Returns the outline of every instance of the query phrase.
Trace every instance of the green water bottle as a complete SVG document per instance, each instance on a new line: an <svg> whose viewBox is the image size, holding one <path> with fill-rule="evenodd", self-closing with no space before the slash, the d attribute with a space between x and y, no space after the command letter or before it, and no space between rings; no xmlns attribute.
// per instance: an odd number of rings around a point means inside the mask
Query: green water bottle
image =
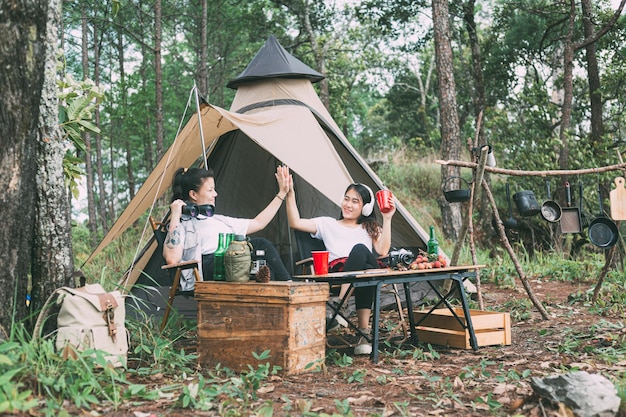
<svg viewBox="0 0 626 417"><path fill-rule="evenodd" d="M226 245L227 235L223 233L219 233L218 242L218 247L214 254L213 281L225 281L224 257L227 247Z"/></svg>
<svg viewBox="0 0 626 417"><path fill-rule="evenodd" d="M427 243L427 251L429 255L437 255L439 251L439 244L435 236L434 228L431 224L430 229L430 238L428 242Z"/></svg>

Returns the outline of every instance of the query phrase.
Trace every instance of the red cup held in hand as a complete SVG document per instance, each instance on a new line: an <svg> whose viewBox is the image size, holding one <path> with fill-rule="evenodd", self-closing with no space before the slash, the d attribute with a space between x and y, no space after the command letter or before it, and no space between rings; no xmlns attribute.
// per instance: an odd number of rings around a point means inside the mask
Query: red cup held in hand
<svg viewBox="0 0 626 417"><path fill-rule="evenodd" d="M328 263L329 251L312 251L314 271L316 275L322 275L328 273Z"/></svg>
<svg viewBox="0 0 626 417"><path fill-rule="evenodd" d="M386 189L383 189L376 192L376 197L379 208L382 214L391 211L391 203L393 196L390 190Z"/></svg>

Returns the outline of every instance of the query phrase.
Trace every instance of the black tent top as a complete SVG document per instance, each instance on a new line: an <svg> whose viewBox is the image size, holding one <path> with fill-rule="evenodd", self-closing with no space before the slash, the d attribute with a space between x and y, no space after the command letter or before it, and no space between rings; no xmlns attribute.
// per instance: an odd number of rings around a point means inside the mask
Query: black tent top
<svg viewBox="0 0 626 417"><path fill-rule="evenodd" d="M302 78L309 79L313 84L325 78L325 77L302 62L285 50L275 37L271 35L242 73L237 77L227 83L227 87L234 89L247 82L270 78Z"/></svg>

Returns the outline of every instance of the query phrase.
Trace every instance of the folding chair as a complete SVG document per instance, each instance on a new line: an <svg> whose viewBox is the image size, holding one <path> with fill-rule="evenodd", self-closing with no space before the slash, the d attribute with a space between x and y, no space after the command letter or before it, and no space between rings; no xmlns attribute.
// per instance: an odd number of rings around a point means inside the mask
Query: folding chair
<svg viewBox="0 0 626 417"><path fill-rule="evenodd" d="M313 266L311 252L319 250L327 250L322 240L311 237L310 233L294 230L294 233L296 241L300 260L294 263L298 267L303 275L313 274ZM400 297L397 289L396 284L391 284L391 292L394 296L396 308L399 316L399 322L403 336L401 342L408 339L409 333L404 314ZM327 340L328 347L335 348L353 346L342 338L339 339L345 343L340 346L331 346ZM346 302L351 297L353 289L345 297ZM396 332L391 332L387 338L388 341ZM348 321L348 317L341 316ZM331 291L333 289L331 285Z"/></svg>
<svg viewBox="0 0 626 417"><path fill-rule="evenodd" d="M169 272L171 277L173 270L174 273L164 314L160 327L160 331L162 332L168 320L175 297L177 295L180 285L180 280L183 270L192 269L196 282L203 280L199 272L199 260L192 260L169 265L167 263L160 268ZM163 251L165 238L167 234L167 224L160 222L156 222L151 216L149 220L153 230L157 244L157 250Z"/></svg>

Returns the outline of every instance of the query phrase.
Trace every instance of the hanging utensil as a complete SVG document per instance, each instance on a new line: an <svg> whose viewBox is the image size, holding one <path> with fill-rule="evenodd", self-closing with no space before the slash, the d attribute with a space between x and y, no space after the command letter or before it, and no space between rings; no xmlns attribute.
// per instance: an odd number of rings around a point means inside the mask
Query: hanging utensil
<svg viewBox="0 0 626 417"><path fill-rule="evenodd" d="M600 212L598 216L589 224L588 234L590 241L595 245L601 248L607 249L613 246L617 242L619 233L617 226L612 220L605 215L602 201L602 197L600 184L598 184L598 196Z"/></svg>
<svg viewBox="0 0 626 417"><path fill-rule="evenodd" d="M611 204L610 208L611 214L611 218L616 221L622 220L626 220L626 190L624 187L625 183L625 179L622 177L616 177L614 181L616 186L613 190L610 191L610 200Z"/></svg>
<svg viewBox="0 0 626 417"><path fill-rule="evenodd" d="M581 229L583 230L589 226L590 222L590 218L592 218L591 214L587 212L584 211L583 206L584 201L583 196L583 186L582 181L579 181L579 208L581 220Z"/></svg>
<svg viewBox="0 0 626 417"><path fill-rule="evenodd" d="M559 221L561 217L562 213L561 206L555 201L551 200L550 184L549 180L546 180L547 199L542 205L540 213L545 220L552 223Z"/></svg>
<svg viewBox="0 0 626 417"><path fill-rule="evenodd" d="M566 201L567 207L562 208L562 213L560 221L561 231L563 234L568 233L580 233L582 229L581 228L581 220L580 211L579 207L571 207L571 193L570 186L569 182L565 182L566 197Z"/></svg>
<svg viewBox="0 0 626 417"><path fill-rule="evenodd" d="M504 221L503 223L505 227L509 229L513 229L517 228L518 224L517 220L513 217L512 213L512 209L510 193L510 187L508 181L506 184L506 195L508 207L508 210L509 218Z"/></svg>
<svg viewBox="0 0 626 417"><path fill-rule="evenodd" d="M523 190L518 192L513 195L513 199L516 204L519 214L524 217L530 217L535 215L540 212L540 207L537 201L533 191L529 190Z"/></svg>

